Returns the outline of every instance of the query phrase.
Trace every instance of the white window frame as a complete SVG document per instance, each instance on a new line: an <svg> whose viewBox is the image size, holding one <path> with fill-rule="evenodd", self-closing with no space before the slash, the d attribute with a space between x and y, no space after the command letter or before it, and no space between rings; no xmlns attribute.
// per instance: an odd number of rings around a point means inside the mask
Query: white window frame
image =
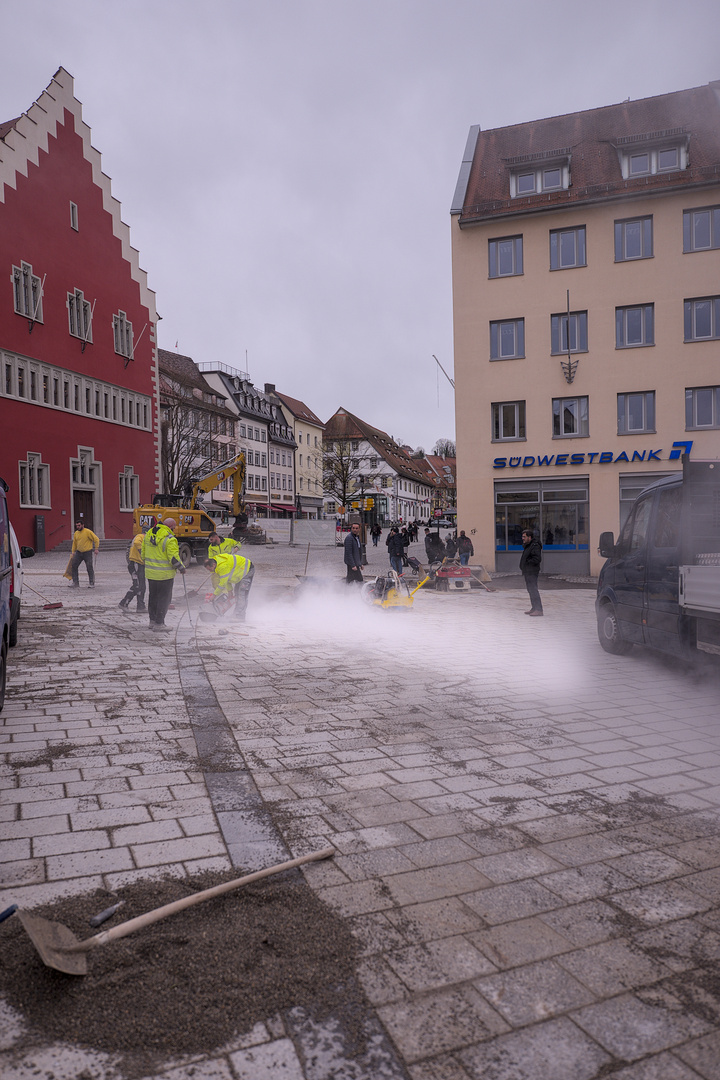
<svg viewBox="0 0 720 1080"><path fill-rule="evenodd" d="M584 438L589 436L589 400L587 396L570 396L561 398L554 398L552 402L553 425L552 438L557 439ZM573 418L577 425L577 431L564 430L566 426L565 418L566 410L574 406ZM556 431L556 416L558 422Z"/></svg>
<svg viewBox="0 0 720 1080"><path fill-rule="evenodd" d="M78 231L79 227L78 220L78 209L77 204L70 200L70 221L71 227L74 231Z"/></svg>
<svg viewBox="0 0 720 1080"><path fill-rule="evenodd" d="M515 442L526 441L526 401L496 402L491 404L491 441L495 443L500 442ZM506 426L511 427L513 434L505 434Z"/></svg>
<svg viewBox="0 0 720 1080"><path fill-rule="evenodd" d="M570 165L568 157L558 160L550 160L542 162L530 163L520 168L514 168L510 175L510 192L511 198L521 198L543 193L565 190L570 187ZM558 174L558 182L554 183L554 174Z"/></svg>
<svg viewBox="0 0 720 1080"><path fill-rule="evenodd" d="M51 509L50 482L50 465L42 462L42 454L38 452L28 452L26 460L18 462L19 476L19 496L21 508Z"/></svg>
<svg viewBox="0 0 720 1080"><path fill-rule="evenodd" d="M118 313L113 315L113 327L114 345L115 353L129 359L133 359L133 324L128 320L125 311L119 310Z"/></svg>
<svg viewBox="0 0 720 1080"><path fill-rule="evenodd" d="M656 429L656 400L655 391L648 391L644 392L638 392L618 393L617 398L617 407L618 435L636 435L646 433L654 433ZM642 427L630 427L630 409L631 399L638 399L642 399ZM652 410L652 418L648 418L649 406Z"/></svg>
<svg viewBox="0 0 720 1080"><path fill-rule="evenodd" d="M720 296L716 295L684 300L684 339L685 343L717 340L720 336ZM697 328L698 304L708 304L710 317L710 334L699 334Z"/></svg>
<svg viewBox="0 0 720 1080"><path fill-rule="evenodd" d="M503 320L494 320L490 322L490 361L497 361L524 358L525 352L524 318ZM503 351L503 328L512 327L513 343L513 349L511 353Z"/></svg>
<svg viewBox="0 0 720 1080"><path fill-rule="evenodd" d="M625 146L621 148L620 156L623 179L628 179L677 171L681 171L687 168L688 158L686 141L672 141L662 144L648 145L641 142L630 148ZM676 155L675 162L670 165L661 163L661 155L673 151ZM641 162L642 158L646 159L646 166L641 168Z"/></svg>
<svg viewBox="0 0 720 1080"><path fill-rule="evenodd" d="M520 234L511 236L496 238L488 241L488 278L493 279L514 276L521 276L523 272L523 236ZM501 256L505 257L506 250L510 256L509 264L510 269L501 270ZM501 254L501 244L504 249Z"/></svg>
<svg viewBox="0 0 720 1080"><path fill-rule="evenodd" d="M588 342L587 311L577 311L569 313L569 321L567 312L551 315L551 355L568 355L568 327L570 331L570 353L588 352ZM575 343L573 347L573 337Z"/></svg>
<svg viewBox="0 0 720 1080"><path fill-rule="evenodd" d="M20 267L13 265L11 276L13 287L14 309L16 313L37 323L43 324L42 300L43 296L43 287L39 275L34 274L31 264L21 260Z"/></svg>
<svg viewBox="0 0 720 1080"><path fill-rule="evenodd" d="M720 248L720 206L716 205L687 210L683 212L683 253L693 253ZM696 218L700 215L708 215L708 228L709 244L696 243L697 227Z"/></svg>
<svg viewBox="0 0 720 1080"><path fill-rule="evenodd" d="M76 289L67 293L67 305L69 320L69 333L85 343L92 343L92 308L90 302L86 300L82 290Z"/></svg>
<svg viewBox="0 0 720 1080"><path fill-rule="evenodd" d="M582 267L587 265L587 231L585 225L550 230L549 236L550 250L550 271L558 271ZM573 248L572 261L563 261L563 237L573 236Z"/></svg>
<svg viewBox="0 0 720 1080"><path fill-rule="evenodd" d="M626 262L652 258L654 254L653 233L653 215L645 215L638 217L620 220L616 220L614 226L615 262ZM640 227L640 254L628 254L628 227L636 225Z"/></svg>
<svg viewBox="0 0 720 1080"><path fill-rule="evenodd" d="M616 349L621 349L649 347L654 345L654 304L645 304L641 305L631 305L616 308ZM627 328L628 314L635 311L641 311L642 340L627 343Z"/></svg>
<svg viewBox="0 0 720 1080"><path fill-rule="evenodd" d="M720 385L691 388L687 388L685 392L686 398L686 430L708 430L720 428ZM711 418L710 423L700 423L697 418L698 408L698 396L701 392L709 394Z"/></svg>
<svg viewBox="0 0 720 1080"><path fill-rule="evenodd" d="M139 505L139 477L135 474L132 466L125 465L122 473L119 474L119 508L121 512L132 512L135 507Z"/></svg>

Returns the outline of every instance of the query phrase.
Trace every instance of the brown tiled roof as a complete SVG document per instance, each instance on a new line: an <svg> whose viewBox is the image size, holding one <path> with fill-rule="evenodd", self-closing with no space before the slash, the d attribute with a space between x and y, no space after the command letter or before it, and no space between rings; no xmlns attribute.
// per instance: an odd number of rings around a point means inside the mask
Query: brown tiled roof
<svg viewBox="0 0 720 1080"><path fill-rule="evenodd" d="M325 426L319 419L302 401L276 391L277 396L295 417L306 422L322 428Z"/></svg>
<svg viewBox="0 0 720 1080"><path fill-rule="evenodd" d="M663 95L479 132L460 218L461 224L496 216L526 213L586 201L621 197L678 187L720 182L720 80L707 85ZM623 180L617 150L620 141L636 138L640 142L662 136L689 138L689 163L687 169ZM509 175L513 167L521 163L541 160L543 155L559 157L564 154L571 158L571 185L569 189L510 199Z"/></svg>
<svg viewBox="0 0 720 1080"><path fill-rule="evenodd" d="M373 427L347 411L341 408L326 422L324 440L363 439L368 442L395 472L413 481L428 484L427 476L421 467L421 461L410 457L387 433Z"/></svg>
<svg viewBox="0 0 720 1080"><path fill-rule="evenodd" d="M175 381L188 388L200 390L204 394L216 399L218 403L213 405L211 400L193 399L198 408L208 409L231 418L234 422L235 414L224 405L224 397L218 393L216 389L209 385L198 369L192 358L162 349L158 349L158 362L161 392L168 394L172 393L170 385L162 376L168 376Z"/></svg>

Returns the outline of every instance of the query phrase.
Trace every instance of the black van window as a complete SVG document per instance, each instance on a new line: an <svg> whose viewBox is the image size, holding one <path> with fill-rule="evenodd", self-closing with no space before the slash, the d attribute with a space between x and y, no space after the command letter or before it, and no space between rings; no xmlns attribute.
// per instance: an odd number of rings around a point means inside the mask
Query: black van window
<svg viewBox="0 0 720 1080"><path fill-rule="evenodd" d="M632 552L644 547L648 535L648 531L652 501L652 497L647 497L637 503L632 521L632 530L630 538L630 545L629 550Z"/></svg>
<svg viewBox="0 0 720 1080"><path fill-rule="evenodd" d="M674 486L661 491L658 501L658 509L653 538L653 546L657 548L675 548L679 542L681 509L682 503L682 490L680 486Z"/></svg>

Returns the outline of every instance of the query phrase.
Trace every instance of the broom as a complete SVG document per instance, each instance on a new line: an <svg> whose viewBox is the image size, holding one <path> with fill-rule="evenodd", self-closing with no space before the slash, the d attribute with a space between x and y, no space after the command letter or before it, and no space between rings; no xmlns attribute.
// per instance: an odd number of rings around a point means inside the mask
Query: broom
<svg viewBox="0 0 720 1080"><path fill-rule="evenodd" d="M44 596L32 587L28 585L26 581L23 581L23 587L27 588L41 598L46 601L45 605L43 606L43 610L50 610L63 608L63 602L51 602Z"/></svg>

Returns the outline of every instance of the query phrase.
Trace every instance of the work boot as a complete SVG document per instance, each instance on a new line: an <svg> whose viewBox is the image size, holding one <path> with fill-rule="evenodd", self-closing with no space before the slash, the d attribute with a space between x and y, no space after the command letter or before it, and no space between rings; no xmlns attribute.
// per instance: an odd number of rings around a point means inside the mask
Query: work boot
<svg viewBox="0 0 720 1080"><path fill-rule="evenodd" d="M136 611L136 613L145 613L147 612L147 608L144 604L142 605L138 605Z"/></svg>
<svg viewBox="0 0 720 1080"><path fill-rule="evenodd" d="M128 608L128 601L124 600L121 600L118 605L120 608L124 610Z"/></svg>

